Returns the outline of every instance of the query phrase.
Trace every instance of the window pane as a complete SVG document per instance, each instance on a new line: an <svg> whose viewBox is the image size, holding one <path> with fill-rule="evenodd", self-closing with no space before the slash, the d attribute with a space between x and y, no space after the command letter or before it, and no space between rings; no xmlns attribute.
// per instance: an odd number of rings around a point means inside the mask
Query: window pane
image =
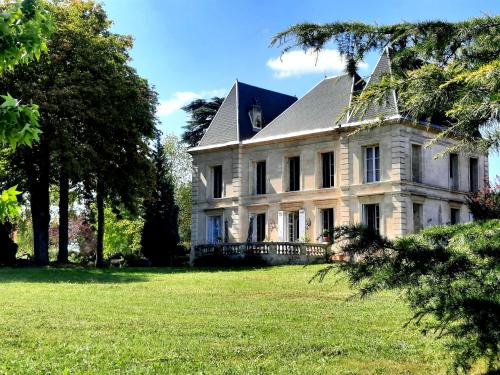
<svg viewBox="0 0 500 375"><path fill-rule="evenodd" d="M325 188L333 187L334 185L334 153L332 152L328 152L330 153L326 153L322 154L322 187Z"/></svg>
<svg viewBox="0 0 500 375"><path fill-rule="evenodd" d="M375 171L375 181L380 181L380 169L379 148L378 146L374 148L375 158L375 167L374 165Z"/></svg>
<svg viewBox="0 0 500 375"><path fill-rule="evenodd" d="M210 216L208 222L208 239L207 239L209 243L217 243L222 241L222 216Z"/></svg>
<svg viewBox="0 0 500 375"><path fill-rule="evenodd" d="M213 168L213 197L216 198L221 198L222 196L222 166L216 166L214 167Z"/></svg>
<svg viewBox="0 0 500 375"><path fill-rule="evenodd" d="M257 229L256 238L258 242L261 242L265 240L265 221L266 215L263 213L257 215Z"/></svg>
<svg viewBox="0 0 500 375"><path fill-rule="evenodd" d="M450 173L451 185L451 189L458 190L458 155L456 154L450 154Z"/></svg>
<svg viewBox="0 0 500 375"><path fill-rule="evenodd" d="M300 158L298 157L294 157L289 159L289 174L290 172L289 181L289 190L292 191L296 191L300 190Z"/></svg>
<svg viewBox="0 0 500 375"><path fill-rule="evenodd" d="M478 160L475 158L471 158L470 161L469 169L470 169L469 173L470 179L470 192L474 192L478 191L478 186L479 182L478 175Z"/></svg>
<svg viewBox="0 0 500 375"><path fill-rule="evenodd" d="M364 214L364 224L377 232L379 232L379 226L380 218L379 205L377 204L368 204L370 205L365 205L363 206Z"/></svg>
<svg viewBox="0 0 500 375"><path fill-rule="evenodd" d="M412 145L412 154L411 158L412 166L412 181L420 183L421 181L421 146L417 145Z"/></svg>
<svg viewBox="0 0 500 375"><path fill-rule="evenodd" d="M266 163L267 162L263 161L262 162L258 162L256 165L256 194L266 194Z"/></svg>

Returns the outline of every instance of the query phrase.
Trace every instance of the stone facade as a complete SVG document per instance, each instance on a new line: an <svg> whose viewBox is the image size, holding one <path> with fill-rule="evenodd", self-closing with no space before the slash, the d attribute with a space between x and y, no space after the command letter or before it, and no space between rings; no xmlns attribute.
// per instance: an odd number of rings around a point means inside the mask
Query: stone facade
<svg viewBox="0 0 500 375"><path fill-rule="evenodd" d="M453 162L449 155L434 158L453 141L444 139L430 147L424 147L437 132L432 128L396 118L387 121L381 126L352 135L353 126L338 127L315 133L260 141L249 140L223 146L192 150L194 168L193 185L192 246L208 243L209 216L220 216L220 242L245 242L250 234L255 237L255 215L265 214L265 241L282 241L291 239L287 231L294 229L279 217L291 212L299 212L300 241L311 242L321 241L323 227L321 210L333 208L334 224L339 225L366 222L368 205L378 205L378 225L380 233L392 238L417 231L421 227L449 223L453 221L466 222L472 218L465 204L466 193L471 190L471 157L477 159L477 188L483 187L488 174L488 161L485 155L458 155ZM378 145L380 181L366 182L366 149ZM334 187L322 188L322 164L321 153L334 152ZM300 190L288 192L289 158L300 156ZM266 161L265 194L256 194L256 162ZM213 167L222 166L222 198L213 198ZM412 161L412 145L420 154L418 162ZM458 170L458 186L454 186L449 173L456 174ZM420 165L419 178L412 176L416 164ZM250 222L254 227L249 232Z"/></svg>

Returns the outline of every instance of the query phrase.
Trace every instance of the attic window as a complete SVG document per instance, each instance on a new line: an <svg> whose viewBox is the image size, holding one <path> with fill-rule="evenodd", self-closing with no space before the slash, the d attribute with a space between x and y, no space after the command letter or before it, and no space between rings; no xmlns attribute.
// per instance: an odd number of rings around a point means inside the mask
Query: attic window
<svg viewBox="0 0 500 375"><path fill-rule="evenodd" d="M248 112L250 119L251 122L254 129L262 129L262 111L260 106L258 105L252 105L249 110Z"/></svg>

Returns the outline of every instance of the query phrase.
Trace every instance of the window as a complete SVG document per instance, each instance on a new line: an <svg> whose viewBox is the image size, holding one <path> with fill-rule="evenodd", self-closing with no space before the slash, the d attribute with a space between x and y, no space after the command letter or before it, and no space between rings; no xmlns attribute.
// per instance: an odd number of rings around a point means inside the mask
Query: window
<svg viewBox="0 0 500 375"><path fill-rule="evenodd" d="M266 194L266 163L265 161L261 161L256 163L256 194Z"/></svg>
<svg viewBox="0 0 500 375"><path fill-rule="evenodd" d="M334 225L334 210L333 208L329 208L327 209L323 209L321 210L322 228L321 227L323 234L325 230L329 231L328 235L331 235L331 230L333 229Z"/></svg>
<svg viewBox="0 0 500 375"><path fill-rule="evenodd" d="M478 187L478 159L474 158L470 158L469 165L469 174L470 184L469 184L471 193L472 192L477 192L479 188Z"/></svg>
<svg viewBox="0 0 500 375"><path fill-rule="evenodd" d="M412 181L417 183L421 183L422 181L422 168L421 166L422 162L421 158L422 154L422 147L419 145L412 145L411 156L412 177Z"/></svg>
<svg viewBox="0 0 500 375"><path fill-rule="evenodd" d="M379 227L380 222L380 218L379 205L377 204L367 204L363 206L363 218L364 222L363 223L370 228L377 232L379 232L380 226Z"/></svg>
<svg viewBox="0 0 500 375"><path fill-rule="evenodd" d="M222 196L222 165L218 165L220 166L214 166L212 169L213 191L213 198L221 198Z"/></svg>
<svg viewBox="0 0 500 375"><path fill-rule="evenodd" d="M329 188L334 186L334 152L321 153L322 165L322 188Z"/></svg>
<svg viewBox="0 0 500 375"><path fill-rule="evenodd" d="M257 242L261 242L265 240L266 236L266 228L265 230L266 224L266 217L265 213L261 213L256 215L256 240Z"/></svg>
<svg viewBox="0 0 500 375"><path fill-rule="evenodd" d="M298 211L294 211L292 212L288 212L288 241L290 242L294 242L298 241L299 237L299 213Z"/></svg>
<svg viewBox="0 0 500 375"><path fill-rule="evenodd" d="M414 233L417 233L422 229L423 225L423 208L422 204L413 203L413 225Z"/></svg>
<svg viewBox="0 0 500 375"><path fill-rule="evenodd" d="M379 150L379 146L374 146L370 147L365 147L365 182L368 183L380 181L380 165Z"/></svg>
<svg viewBox="0 0 500 375"><path fill-rule="evenodd" d="M289 191L296 191L300 190L300 157L293 157L288 159L289 167Z"/></svg>
<svg viewBox="0 0 500 375"><path fill-rule="evenodd" d="M452 224L456 224L460 223L460 209L456 208L451 208L450 211L450 223Z"/></svg>
<svg viewBox="0 0 500 375"><path fill-rule="evenodd" d="M449 157L449 170L450 184L450 188L454 190L458 190L458 172L459 168L458 161L458 155L456 154L450 154Z"/></svg>
<svg viewBox="0 0 500 375"><path fill-rule="evenodd" d="M218 215L214 216L208 216L207 241L208 243L213 244L222 242L223 235L222 230L222 217L221 215Z"/></svg>

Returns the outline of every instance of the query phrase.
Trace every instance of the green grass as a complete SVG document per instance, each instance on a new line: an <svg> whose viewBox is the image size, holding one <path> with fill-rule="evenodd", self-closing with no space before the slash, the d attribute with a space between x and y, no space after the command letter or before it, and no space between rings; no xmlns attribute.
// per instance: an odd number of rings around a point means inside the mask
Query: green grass
<svg viewBox="0 0 500 375"><path fill-rule="evenodd" d="M17 374L58 373L209 373L241 374L262 373L399 374L433 374L445 372L448 358L441 345L430 337L423 337L415 327L402 327L410 315L404 303L394 294L380 294L363 301L345 299L352 294L344 280L332 274L323 284L307 282L321 266L286 266L252 270L221 271L150 269L98 270L72 269L0 269L0 373Z"/></svg>

